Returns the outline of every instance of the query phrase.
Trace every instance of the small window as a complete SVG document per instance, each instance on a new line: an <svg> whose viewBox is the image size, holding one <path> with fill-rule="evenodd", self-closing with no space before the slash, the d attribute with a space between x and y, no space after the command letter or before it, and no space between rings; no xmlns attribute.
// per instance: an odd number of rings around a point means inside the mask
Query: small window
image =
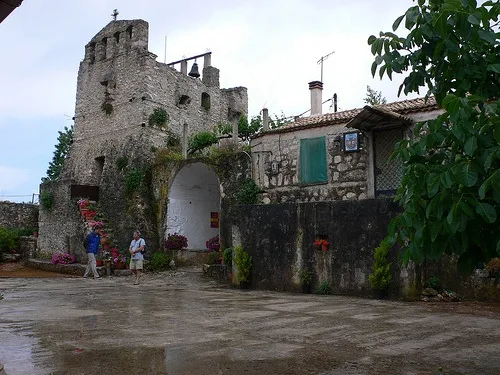
<svg viewBox="0 0 500 375"><path fill-rule="evenodd" d="M180 107L185 107L190 104L191 100L191 98L189 96L185 95L181 95L181 97L179 99L177 106Z"/></svg>
<svg viewBox="0 0 500 375"><path fill-rule="evenodd" d="M120 38L120 32L116 32L115 34L114 32L114 37L116 44L119 44Z"/></svg>
<svg viewBox="0 0 500 375"><path fill-rule="evenodd" d="M305 185L310 184L318 184L327 182L327 171L326 148L326 141L324 136L315 138L303 139L300 140L300 183Z"/></svg>
<svg viewBox="0 0 500 375"><path fill-rule="evenodd" d="M210 110L210 96L208 93L204 92L201 97L201 105L206 111Z"/></svg>
<svg viewBox="0 0 500 375"><path fill-rule="evenodd" d="M128 34L130 39L132 39L133 27L134 26L129 26L126 30L126 31Z"/></svg>

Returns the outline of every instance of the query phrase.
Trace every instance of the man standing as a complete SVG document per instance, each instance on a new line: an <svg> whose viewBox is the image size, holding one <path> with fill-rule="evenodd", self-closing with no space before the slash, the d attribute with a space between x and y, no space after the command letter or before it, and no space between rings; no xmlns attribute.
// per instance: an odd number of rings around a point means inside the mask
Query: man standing
<svg viewBox="0 0 500 375"><path fill-rule="evenodd" d="M98 226L99 225L94 225L91 232L87 236L84 241L84 244L88 258L88 262L84 276L86 279L92 270L95 280L101 279L97 271L96 264L96 255L98 254L99 250L100 241L100 237L102 233L102 227Z"/></svg>
<svg viewBox="0 0 500 375"><path fill-rule="evenodd" d="M145 246L145 240L140 237L141 235L137 229L133 234L133 239L130 244L129 251L131 255L130 268L136 276L135 280L134 285L139 285L140 274L143 268L143 260L144 258L142 252Z"/></svg>

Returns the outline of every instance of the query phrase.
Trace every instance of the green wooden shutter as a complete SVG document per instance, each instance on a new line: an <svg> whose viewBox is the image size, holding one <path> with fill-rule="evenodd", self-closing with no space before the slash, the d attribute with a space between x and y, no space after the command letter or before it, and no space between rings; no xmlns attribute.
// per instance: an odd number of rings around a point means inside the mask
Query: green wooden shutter
<svg viewBox="0 0 500 375"><path fill-rule="evenodd" d="M324 136L322 137L303 139L300 140L300 184L310 184L327 182L327 172L326 149L326 141Z"/></svg>

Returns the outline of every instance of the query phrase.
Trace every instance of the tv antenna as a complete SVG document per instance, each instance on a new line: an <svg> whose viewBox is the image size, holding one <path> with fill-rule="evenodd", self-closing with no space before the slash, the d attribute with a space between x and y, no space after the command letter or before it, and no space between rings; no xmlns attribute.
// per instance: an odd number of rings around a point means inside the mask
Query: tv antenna
<svg viewBox="0 0 500 375"><path fill-rule="evenodd" d="M321 65L321 80L319 81L323 82L323 61L327 59L328 57L334 53L336 52L334 51L332 51L332 52L326 55L321 57L318 61L318 62L316 63Z"/></svg>

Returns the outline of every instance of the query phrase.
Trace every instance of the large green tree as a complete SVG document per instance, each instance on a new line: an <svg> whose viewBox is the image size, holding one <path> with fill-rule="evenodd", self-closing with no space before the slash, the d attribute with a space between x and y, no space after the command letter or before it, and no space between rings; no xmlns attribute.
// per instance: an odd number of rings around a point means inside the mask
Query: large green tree
<svg viewBox="0 0 500 375"><path fill-rule="evenodd" d="M379 37L371 36L368 41L375 59L371 74L392 77L393 73L408 73L398 91L407 94L427 88L426 97L433 95L438 105L445 112L434 120L416 125L413 139L398 142L393 157L404 161L405 171L396 199L404 210L390 223L388 240L398 242L403 249L403 260L418 262L438 259L445 253L458 255L461 270L471 270L476 263L500 255L500 94L500 50L498 26L500 7L498 1L486 1L479 5L473 0L418 0L417 4L409 9L395 21L392 27L394 32L380 32ZM402 23L408 31L406 36L399 36L394 33Z"/></svg>
<svg viewBox="0 0 500 375"><path fill-rule="evenodd" d="M47 171L47 177L42 178L42 182L56 180L59 176L61 172L68 153L70 149L71 145L73 141L73 126L69 127L64 126L64 131L58 131L58 142L55 147L56 147L52 161L49 163L49 167Z"/></svg>

